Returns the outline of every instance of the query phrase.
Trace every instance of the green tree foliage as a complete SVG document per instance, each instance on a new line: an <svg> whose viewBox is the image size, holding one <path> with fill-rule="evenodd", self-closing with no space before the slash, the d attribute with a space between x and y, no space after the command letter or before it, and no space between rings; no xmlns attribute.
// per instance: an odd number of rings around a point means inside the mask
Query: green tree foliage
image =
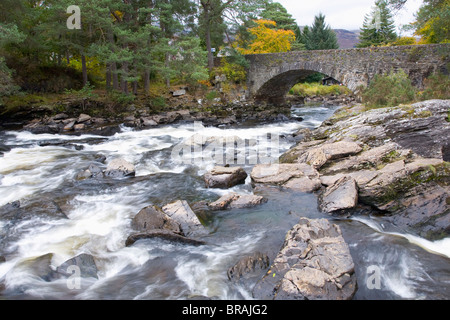
<svg viewBox="0 0 450 320"><path fill-rule="evenodd" d="M12 76L13 72L6 64L4 58L0 56L0 104L3 103L3 98L14 94L18 92L19 88L14 82ZM17 26L14 24L0 24L0 47L2 48L19 44L23 42L25 38L25 35L19 31Z"/></svg>
<svg viewBox="0 0 450 320"><path fill-rule="evenodd" d="M315 17L313 25L310 27L305 27L300 41L304 41L305 46L307 50L315 50L338 49L339 47L336 35L332 29L325 22L325 16L322 14L320 14Z"/></svg>
<svg viewBox="0 0 450 320"><path fill-rule="evenodd" d="M416 15L416 21L412 25L416 31L416 35L423 37L421 43L450 43L450 0L425 0L424 3Z"/></svg>
<svg viewBox="0 0 450 320"><path fill-rule="evenodd" d="M393 42L397 39L397 35L395 31L395 26L392 14L389 7L387 0L377 0L371 13L365 16L363 27L361 28L360 41L356 47L363 48L373 46L387 45L389 43Z"/></svg>

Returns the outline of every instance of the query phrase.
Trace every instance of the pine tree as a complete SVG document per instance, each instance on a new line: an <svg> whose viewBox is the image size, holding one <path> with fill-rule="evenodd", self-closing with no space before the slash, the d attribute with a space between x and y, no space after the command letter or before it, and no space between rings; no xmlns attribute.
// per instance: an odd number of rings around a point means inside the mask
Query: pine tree
<svg viewBox="0 0 450 320"><path fill-rule="evenodd" d="M363 26L361 29L360 37L360 41L357 47L361 48L373 46L378 46L385 45L396 40L397 39L397 35L395 31L395 26L392 14L389 8L388 0L377 0L373 9L370 15L366 15Z"/></svg>
<svg viewBox="0 0 450 320"><path fill-rule="evenodd" d="M318 14L320 15L316 16L313 25L309 28L304 27L303 34L303 40L305 44L307 50L319 50L336 49L340 49L337 41L337 37L335 33L325 22L325 16L322 14Z"/></svg>
<svg viewBox="0 0 450 320"><path fill-rule="evenodd" d="M292 45L292 51L297 51L304 50L304 44L300 41L301 37L301 31L295 20L285 7L277 2L272 3L268 3L265 8L260 15L262 19L267 20L275 21L278 29L289 30L293 31L296 37L296 41Z"/></svg>

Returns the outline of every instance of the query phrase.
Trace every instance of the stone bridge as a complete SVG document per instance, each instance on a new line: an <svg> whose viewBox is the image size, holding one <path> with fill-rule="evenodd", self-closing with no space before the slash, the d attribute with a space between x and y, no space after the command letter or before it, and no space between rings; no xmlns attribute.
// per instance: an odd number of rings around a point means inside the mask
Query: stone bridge
<svg viewBox="0 0 450 320"><path fill-rule="evenodd" d="M402 46L394 47L381 47L357 49L311 51L302 51L282 53L250 55L245 56L249 62L249 68L247 72L247 85L250 98L271 103L280 103L284 102L286 94L296 84L314 72L320 72L337 80L354 92L358 92L361 86L366 87L376 74L381 74L402 69L408 74L413 84L419 88L423 88L424 79L435 72L449 73L450 65L450 44L436 44L434 45Z"/></svg>

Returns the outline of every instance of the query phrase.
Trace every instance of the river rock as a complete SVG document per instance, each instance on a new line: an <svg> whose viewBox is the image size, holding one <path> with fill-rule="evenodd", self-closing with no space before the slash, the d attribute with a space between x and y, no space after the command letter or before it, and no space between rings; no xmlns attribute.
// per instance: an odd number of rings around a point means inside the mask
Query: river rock
<svg viewBox="0 0 450 320"><path fill-rule="evenodd" d="M450 186L445 186L437 185L433 183L424 183L411 188L404 196L391 202L387 208L395 208L395 214L391 214L385 218L387 221L405 230L412 230L420 236L432 240L439 240L450 237Z"/></svg>
<svg viewBox="0 0 450 320"><path fill-rule="evenodd" d="M66 219L68 218L62 210L60 206L53 200L44 196L40 199L36 201L30 202L25 205L21 205L20 201L16 201L8 204L0 208L0 218L9 220L22 219L28 218L33 216L50 218L57 219Z"/></svg>
<svg viewBox="0 0 450 320"><path fill-rule="evenodd" d="M438 181L442 179L448 179L450 169L446 163L439 159L422 159L418 158L413 161L408 163L403 160L396 161L389 164L377 171L377 176L365 184L360 184L360 199L365 203L373 206L381 210L389 210L389 204L394 200L400 198L413 187L424 182L429 182L433 180Z"/></svg>
<svg viewBox="0 0 450 320"><path fill-rule="evenodd" d="M63 129L65 131L69 131L73 130L76 123L75 119L74 121L72 121L66 124L65 125Z"/></svg>
<svg viewBox="0 0 450 320"><path fill-rule="evenodd" d="M448 144L450 133L450 124L446 119L448 115L449 105L449 100L432 100L418 103L413 106L416 116L400 121L391 122L386 124L385 129L386 135L404 148L410 149L420 156L426 158L443 158L442 150L443 146Z"/></svg>
<svg viewBox="0 0 450 320"><path fill-rule="evenodd" d="M125 244L127 247L132 245L136 242L140 240L147 239L155 239L155 238L173 242L175 242L189 245L198 246L207 244L203 241L187 238L179 234L173 232L169 230L152 230L142 233L137 233L130 235L127 239Z"/></svg>
<svg viewBox="0 0 450 320"><path fill-rule="evenodd" d="M151 231L156 229L161 230L169 230L175 233L180 234L182 233L180 224L172 218L167 215L163 210L156 206L151 205L143 209L132 219L131 223L131 227L138 232L143 233Z"/></svg>
<svg viewBox="0 0 450 320"><path fill-rule="evenodd" d="M354 155L362 151L362 147L357 143L350 141L341 141L333 143L326 143L317 147L312 148L298 158L298 162L302 163L306 163L311 165L316 169L320 168L326 164L330 160L334 160Z"/></svg>
<svg viewBox="0 0 450 320"><path fill-rule="evenodd" d="M254 272L258 270L263 270L268 268L270 264L269 258L267 255L260 252L257 252L253 254L242 258L232 267L228 269L227 273L229 280L238 280L242 277Z"/></svg>
<svg viewBox="0 0 450 320"><path fill-rule="evenodd" d="M172 97L178 97L182 96L186 94L186 90L182 89L174 91L172 95L174 96Z"/></svg>
<svg viewBox="0 0 450 320"><path fill-rule="evenodd" d="M70 270L69 267L77 267L80 272L76 274L80 276L80 277L85 278L94 278L98 279L98 274L97 276L98 271L96 263L94 258L92 255L83 253L77 256L66 261L57 268L57 272L65 277L69 277L73 275L73 270Z"/></svg>
<svg viewBox="0 0 450 320"><path fill-rule="evenodd" d="M76 124L73 126L73 130L78 131L84 130L86 127L87 126L83 123L78 123L80 124Z"/></svg>
<svg viewBox="0 0 450 320"><path fill-rule="evenodd" d="M193 236L204 235L208 233L207 231L200 221L197 216L192 210L187 201L182 201L180 200L173 203L165 205L162 209L166 215L172 219L180 225L181 231L184 236Z"/></svg>
<svg viewBox="0 0 450 320"><path fill-rule="evenodd" d="M353 260L347 245L338 226L331 223L325 219L311 220L303 217L288 233L282 248L278 254L266 275L256 284L253 290L253 298L260 300L350 300L354 296L357 286Z"/></svg>
<svg viewBox="0 0 450 320"><path fill-rule="evenodd" d="M243 168L239 167L224 167L216 166L209 172L205 174L204 179L207 188L212 188L227 189L240 184L245 184L245 181L248 175Z"/></svg>
<svg viewBox="0 0 450 320"><path fill-rule="evenodd" d="M158 123L154 120L151 118L145 117L147 118L141 118L141 122L144 127L153 127L158 125Z"/></svg>
<svg viewBox="0 0 450 320"><path fill-rule="evenodd" d="M253 195L240 195L236 193L231 193L226 195L225 195L220 198L216 201L209 204L208 203L208 207L212 210L240 209L246 208L250 208L261 204L268 201L263 196Z"/></svg>
<svg viewBox="0 0 450 320"><path fill-rule="evenodd" d="M134 165L123 159L113 159L108 165L105 172L104 171L105 176L110 177L116 178L120 177L135 176L135 169Z"/></svg>
<svg viewBox="0 0 450 320"><path fill-rule="evenodd" d="M25 270L26 272L42 279L47 282L49 282L58 278L58 274L51 267L53 256L52 252L44 255L23 260L17 263L16 268Z"/></svg>
<svg viewBox="0 0 450 320"><path fill-rule="evenodd" d="M252 182L255 184L269 184L282 186L282 187L303 192L311 192L317 190L321 186L319 174L313 167L304 163L299 163L289 164L281 163L283 164L256 165L253 169L251 173Z"/></svg>
<svg viewBox="0 0 450 320"><path fill-rule="evenodd" d="M350 209L356 207L358 200L358 188L356 182L353 178L346 176L338 180L332 185L326 189L324 193L320 197L320 209L325 212L330 213L346 209Z"/></svg>
<svg viewBox="0 0 450 320"><path fill-rule="evenodd" d="M69 118L69 116L68 115L64 113L59 113L61 114L58 114L52 117L52 120L65 120Z"/></svg>
<svg viewBox="0 0 450 320"><path fill-rule="evenodd" d="M79 124L84 123L90 120L91 120L91 116L90 116L86 114L80 114L77 120L78 125Z"/></svg>

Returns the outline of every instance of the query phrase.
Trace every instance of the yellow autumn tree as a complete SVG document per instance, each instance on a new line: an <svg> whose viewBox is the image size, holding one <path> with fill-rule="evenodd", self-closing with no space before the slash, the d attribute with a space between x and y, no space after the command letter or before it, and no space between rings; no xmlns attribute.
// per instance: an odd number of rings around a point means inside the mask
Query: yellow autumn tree
<svg viewBox="0 0 450 320"><path fill-rule="evenodd" d="M247 48L242 48L237 45L236 49L242 54L261 54L268 53L287 52L291 50L292 45L296 40L294 32L291 30L276 29L277 25L275 21L267 20L255 20L256 26L248 30L255 38Z"/></svg>

